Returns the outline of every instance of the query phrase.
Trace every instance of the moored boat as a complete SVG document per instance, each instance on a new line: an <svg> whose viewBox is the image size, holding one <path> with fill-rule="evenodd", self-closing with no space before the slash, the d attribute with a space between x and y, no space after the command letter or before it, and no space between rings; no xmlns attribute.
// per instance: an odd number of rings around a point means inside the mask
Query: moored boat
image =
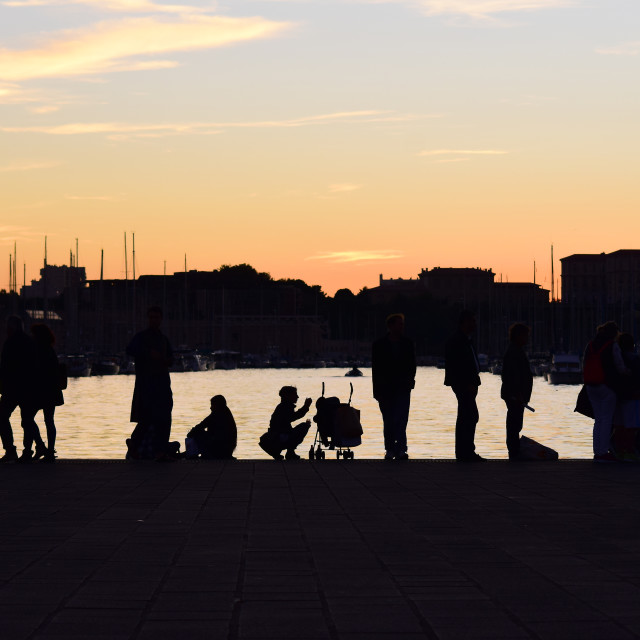
<svg viewBox="0 0 640 640"><path fill-rule="evenodd" d="M580 356L573 354L553 354L551 365L546 377L549 383L554 385L563 384L582 384L583 378Z"/></svg>
<svg viewBox="0 0 640 640"><path fill-rule="evenodd" d="M60 361L66 364L67 372L67 377L91 377L92 367L91 363L85 355L67 355L60 357Z"/></svg>
<svg viewBox="0 0 640 640"><path fill-rule="evenodd" d="M117 375L120 370L120 366L116 357L102 357L93 362L91 369L93 375Z"/></svg>

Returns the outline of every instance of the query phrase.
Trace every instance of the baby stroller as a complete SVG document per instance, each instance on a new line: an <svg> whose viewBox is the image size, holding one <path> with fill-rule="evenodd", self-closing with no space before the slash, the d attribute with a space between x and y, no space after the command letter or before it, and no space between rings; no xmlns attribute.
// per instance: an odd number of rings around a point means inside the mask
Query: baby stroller
<svg viewBox="0 0 640 640"><path fill-rule="evenodd" d="M336 458L353 459L355 454L350 448L360 445L363 431L360 422L360 411L351 406L351 400L353 393L353 384L350 383L350 394L348 403L341 403L338 397L325 397L325 386L323 382L322 389L322 396L316 400L316 414L313 419L317 425L317 429L314 441L309 451L309 459L321 460L325 459L324 447L332 450L337 449Z"/></svg>

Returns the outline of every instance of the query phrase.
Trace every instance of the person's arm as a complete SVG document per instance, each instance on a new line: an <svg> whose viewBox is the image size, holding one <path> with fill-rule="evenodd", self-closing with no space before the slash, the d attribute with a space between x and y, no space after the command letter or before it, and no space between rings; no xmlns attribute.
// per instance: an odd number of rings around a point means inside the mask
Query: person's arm
<svg viewBox="0 0 640 640"><path fill-rule="evenodd" d="M614 342L612 346L612 356L615 367L617 372L622 375L630 375L631 371L626 367L621 350L619 344Z"/></svg>
<svg viewBox="0 0 640 640"><path fill-rule="evenodd" d="M415 345L413 341L409 341L409 365L410 387L411 389L415 388L415 380L417 368L415 352Z"/></svg>
<svg viewBox="0 0 640 640"><path fill-rule="evenodd" d="M293 416L292 421L297 420L305 415L309 410L310 406L312 402L311 398L306 398L303 406L299 409L293 412Z"/></svg>

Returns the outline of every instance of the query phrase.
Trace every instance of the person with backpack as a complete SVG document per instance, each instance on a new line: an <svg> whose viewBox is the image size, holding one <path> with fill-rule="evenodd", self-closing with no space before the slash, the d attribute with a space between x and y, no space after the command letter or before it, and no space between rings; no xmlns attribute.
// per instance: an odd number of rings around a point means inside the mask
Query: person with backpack
<svg viewBox="0 0 640 640"><path fill-rule="evenodd" d="M621 377L630 375L629 369L625 366L621 350L616 340L620 330L615 322L609 321L598 327L596 335L593 340L589 342L585 350L583 362L583 375L587 393L593 409L594 417L593 440L594 461L603 463L615 462L619 459L610 450L613 421L617 400L617 392L620 388Z"/></svg>

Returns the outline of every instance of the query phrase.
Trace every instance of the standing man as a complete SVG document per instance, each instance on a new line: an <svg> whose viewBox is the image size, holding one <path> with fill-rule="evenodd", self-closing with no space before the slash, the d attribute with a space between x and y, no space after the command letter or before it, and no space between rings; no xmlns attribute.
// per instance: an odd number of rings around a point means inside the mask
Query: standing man
<svg viewBox="0 0 640 640"><path fill-rule="evenodd" d="M523 418L524 410L531 397L533 381L529 360L525 352L525 347L528 343L530 330L526 324L516 323L509 328L509 344L503 358L501 397L505 402L507 407L506 424L506 441L509 459L513 461L520 459L520 435L523 425Z"/></svg>
<svg viewBox="0 0 640 640"><path fill-rule="evenodd" d="M481 384L479 374L479 364L471 337L476 328L476 320L475 313L469 310L464 310L460 313L458 330L448 339L445 348L445 377L444 384L451 387L456 396L458 404L455 437L455 451L456 459L461 462L477 462L485 460L476 453L474 441L476 427L479 417L476 401L478 388Z"/></svg>
<svg viewBox="0 0 640 640"><path fill-rule="evenodd" d="M169 456L167 451L171 428L171 415L173 404L169 368L173 360L172 349L168 339L160 330L163 315L160 307L154 306L148 309L148 328L136 334L126 349L128 355L133 356L135 363L135 381L130 420L137 424L128 442L127 458L153 457L159 460L164 460ZM151 446L151 451L140 451L146 437Z"/></svg>
<svg viewBox="0 0 640 640"><path fill-rule="evenodd" d="M378 402L383 418L385 450L385 460L408 460L406 430L409 416L411 391L415 385L416 365L414 343L404 335L404 314L397 313L389 316L386 321L387 334L372 344L372 370L373 396Z"/></svg>
<svg viewBox="0 0 640 640"><path fill-rule="evenodd" d="M34 343L24 331L22 319L18 316L9 316L6 327L7 335L0 358L0 382L2 395L0 399L0 435L5 453L0 462L14 462L18 460L10 419L14 409L20 407L21 421L24 432L24 451L20 460L28 463L32 457L31 444L36 441L37 451L41 456L44 445L34 419L36 408L34 382L36 357Z"/></svg>

